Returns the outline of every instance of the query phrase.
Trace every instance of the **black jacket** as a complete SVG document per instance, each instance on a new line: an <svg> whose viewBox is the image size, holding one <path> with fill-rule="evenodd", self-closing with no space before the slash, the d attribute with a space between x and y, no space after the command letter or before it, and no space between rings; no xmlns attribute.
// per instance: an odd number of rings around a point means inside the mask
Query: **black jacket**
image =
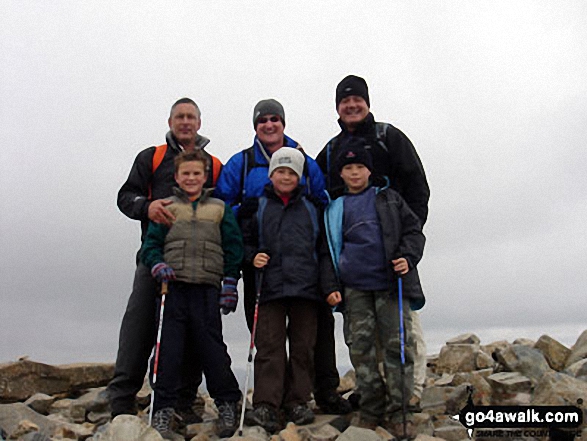
<svg viewBox="0 0 587 441"><path fill-rule="evenodd" d="M257 252L264 251L270 255L270 259L264 271L260 302L289 297L297 297L322 301L332 292L339 290L324 233L323 217L319 201L303 195L300 187L293 193L287 207L275 193L271 185L265 188L264 195L258 199L254 198L246 200L241 209L241 223L245 248L245 261L251 264Z"/></svg>
<svg viewBox="0 0 587 441"><path fill-rule="evenodd" d="M327 190L332 194L338 194L344 187L344 183L336 168L336 160L342 140L347 137L354 136L366 138L373 162L372 180L373 184L382 187L386 185L385 176L389 181L389 186L400 194L419 218L423 226L426 221L428 213L428 203L430 192L422 163L413 145L406 135L391 124L376 123L372 114L370 112L363 122L357 126L354 132L349 132L344 124L339 120L341 131L336 137L332 138L317 156L316 161L325 175ZM384 134L378 138L377 133L378 125L382 125ZM384 141L384 146L380 143Z"/></svg>
<svg viewBox="0 0 587 441"><path fill-rule="evenodd" d="M141 151L136 157L127 180L118 191L117 205L121 212L132 219L141 221L141 243L144 238L149 224L148 211L149 206L152 201L173 196L173 189L176 185L174 177L174 158L182 151L172 134L168 132L166 136L167 149L161 163L153 174L153 158L156 147L152 146ZM196 142L197 147L202 149L209 143L209 139L198 135ZM209 173L209 182L212 178L211 173ZM206 182L205 187L211 186Z"/></svg>

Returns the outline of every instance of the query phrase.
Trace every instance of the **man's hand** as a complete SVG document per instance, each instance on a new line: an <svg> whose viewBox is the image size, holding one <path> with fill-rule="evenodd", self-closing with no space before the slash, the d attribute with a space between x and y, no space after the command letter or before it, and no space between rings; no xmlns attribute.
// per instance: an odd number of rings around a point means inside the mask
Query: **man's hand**
<svg viewBox="0 0 587 441"><path fill-rule="evenodd" d="M409 270L409 266L407 260L404 258L399 258L395 260L392 260L393 268L396 273L400 275L405 275Z"/></svg>
<svg viewBox="0 0 587 441"><path fill-rule="evenodd" d="M270 257L268 254L264 253L257 253L253 261L253 265L257 268L261 268L268 264Z"/></svg>
<svg viewBox="0 0 587 441"><path fill-rule="evenodd" d="M151 202L148 208L148 216L150 220L154 222L163 224L169 227L171 227L173 221L175 221L175 218L171 212L164 207L170 205L173 201L163 199L159 199Z"/></svg>
<svg viewBox="0 0 587 441"><path fill-rule="evenodd" d="M235 312L236 310L238 300L237 285L237 279L229 277L225 277L223 280L222 289L220 295L219 301L220 307L222 314L226 315L231 312Z"/></svg>
<svg viewBox="0 0 587 441"><path fill-rule="evenodd" d="M152 267L151 272L152 276L159 282L168 282L176 279L175 273L172 268L165 263L161 262L156 264Z"/></svg>
<svg viewBox="0 0 587 441"><path fill-rule="evenodd" d="M340 292L339 291L335 291L335 292L330 293L327 298L327 301L330 306L335 306L341 302L342 301L342 297Z"/></svg>

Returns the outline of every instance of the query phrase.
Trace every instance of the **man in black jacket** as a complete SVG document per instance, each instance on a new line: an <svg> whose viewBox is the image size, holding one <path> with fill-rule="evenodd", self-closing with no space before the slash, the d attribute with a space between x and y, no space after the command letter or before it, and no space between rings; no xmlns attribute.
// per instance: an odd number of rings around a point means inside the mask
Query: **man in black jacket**
<svg viewBox="0 0 587 441"><path fill-rule="evenodd" d="M176 184L174 178L174 158L181 152L203 149L210 140L198 134L201 124L201 113L195 102L188 98L182 98L172 106L168 122L170 130L166 136L166 144L150 147L140 152L135 159L128 178L119 191L117 203L120 210L128 217L140 221L142 230L141 241L143 240L150 220L170 226L174 215L165 207L172 202L165 199L173 195L173 188ZM149 357L155 340L156 324L156 297L160 288L149 269L137 259L137 265L132 290L120 329L119 346L114 376L107 389L113 417L120 414L137 414L136 395L141 388L147 369ZM196 397L198 387L201 382L201 369L193 369L201 363L188 350L184 356L185 373L199 372L195 374L185 375L178 405L178 413L183 416L186 423L198 422L198 418L191 409L193 401ZM210 170L208 172L209 179L205 186L212 188L222 165L218 159L207 153Z"/></svg>
<svg viewBox="0 0 587 441"><path fill-rule="evenodd" d="M336 161L342 141L352 137L360 137L366 140L365 149L369 151L373 161L372 180L374 185L382 187L388 185L402 196L412 210L419 218L423 226L427 218L430 192L422 163L413 145L406 135L391 124L376 122L370 110L370 103L367 84L363 78L350 74L337 85L335 102L341 131L336 137L332 138L317 156L316 161L325 175L327 190L334 199L344 191L344 183L337 170ZM332 397L332 391L338 387L339 379L335 364L334 335L334 320L330 308L323 308L320 312L317 342L315 353L315 395L317 403L321 404L320 397ZM424 343L421 333L415 337L420 344L416 351L421 359L417 360L415 394L421 393L421 369L417 371L425 355ZM416 325L419 326L419 318L415 316ZM329 407L325 402L323 407ZM425 374L425 363L423 367Z"/></svg>

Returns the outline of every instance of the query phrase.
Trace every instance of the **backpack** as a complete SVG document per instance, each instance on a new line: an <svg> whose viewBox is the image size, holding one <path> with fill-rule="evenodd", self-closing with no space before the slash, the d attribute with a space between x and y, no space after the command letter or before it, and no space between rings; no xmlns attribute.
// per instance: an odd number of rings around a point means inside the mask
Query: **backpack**
<svg viewBox="0 0 587 441"><path fill-rule="evenodd" d="M213 187L215 185L222 167L222 164L219 159L209 153L205 152L206 154L210 156L212 164L212 173L210 174L206 183L209 187ZM168 147L166 143L155 147L155 150L152 161L152 177L162 162ZM148 198L151 199L151 183L149 183L149 193Z"/></svg>
<svg viewBox="0 0 587 441"><path fill-rule="evenodd" d="M241 185L240 198L232 205L237 205L246 199L246 179L253 168L261 167L268 168L270 164L260 163L257 162L255 156L255 146L251 146L241 152L243 156L243 164L241 172L241 180L240 178ZM306 194L311 196L310 180L308 166L307 155L302 151L306 160L304 161L303 176L305 177L306 185Z"/></svg>

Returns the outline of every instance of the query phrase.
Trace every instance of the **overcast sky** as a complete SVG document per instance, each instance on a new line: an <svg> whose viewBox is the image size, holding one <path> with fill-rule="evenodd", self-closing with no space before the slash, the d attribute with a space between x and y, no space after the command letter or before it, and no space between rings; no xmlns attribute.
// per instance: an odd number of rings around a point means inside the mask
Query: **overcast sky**
<svg viewBox="0 0 587 441"><path fill-rule="evenodd" d="M484 342L548 334L570 346L587 326L587 152L587 6L584 1L348 1L112 1L102 2L1 0L0 13L0 363L24 355L48 363L115 360L120 322L130 293L140 233L138 222L127 219L116 207L116 196L138 151L164 142L170 105L183 95L196 99L203 113L201 133L212 140L208 150L224 161L253 142L252 109L259 100L274 97L286 107L286 132L314 156L338 130L334 100L336 84L350 72L368 81L372 111L377 120L391 122L408 135L422 159L431 187L430 214L424 231L428 240L420 272L428 302L421 314L429 352L435 352L445 340L464 332L476 332ZM225 334L236 366L245 366L248 335L240 306L237 314L225 318ZM341 363L347 363L345 346L338 346Z"/></svg>

